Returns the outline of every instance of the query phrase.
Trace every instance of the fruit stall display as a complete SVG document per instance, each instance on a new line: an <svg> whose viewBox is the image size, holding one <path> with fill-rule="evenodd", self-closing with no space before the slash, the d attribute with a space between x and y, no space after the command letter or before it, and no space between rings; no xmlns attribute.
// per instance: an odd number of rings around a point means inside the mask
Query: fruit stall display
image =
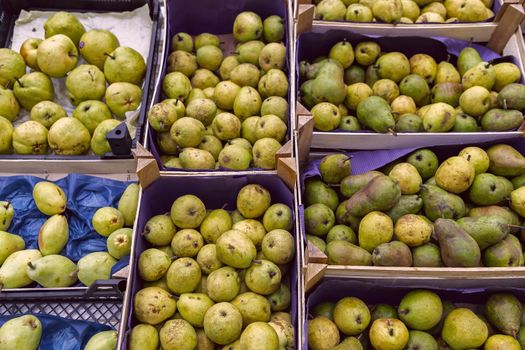
<svg viewBox="0 0 525 350"><path fill-rule="evenodd" d="M271 174L252 175L212 177L208 176L162 177L143 191L131 261L131 271L122 324L120 330L122 349L156 349L160 345L165 349L192 349L196 347L210 349L214 347L256 349L255 344L266 342L271 349L296 349L299 339L293 335L297 333L299 300L298 250L293 194L279 178Z"/></svg>
<svg viewBox="0 0 525 350"><path fill-rule="evenodd" d="M169 25L166 54L157 103L148 111L148 148L158 161L163 170L245 170L249 169L272 170L276 168L276 154L290 138L293 122L290 117L289 101L292 94L290 88L290 54L293 43L287 17L289 12L286 1L275 0L265 2L249 1L231 4L226 8L214 1L202 1L192 4L182 1L172 1L167 6ZM201 11L201 6L210 10ZM215 21L218 15L222 21Z"/></svg>
<svg viewBox="0 0 525 350"><path fill-rule="evenodd" d="M3 47L0 51L0 59L3 63L0 75L0 153L4 159L41 159L45 156L76 156L99 159L103 156L131 158L132 138L135 142L142 139L142 129L146 113L155 52L158 21L158 1L134 1L122 6L115 2L93 2L78 10L64 9L57 3L46 12L37 11L25 12L39 5L5 0L3 14L3 30L12 34L3 38ZM117 12L130 11L124 16ZM86 13L86 8L93 12Z"/></svg>
<svg viewBox="0 0 525 350"><path fill-rule="evenodd" d="M10 300L14 298L36 296L44 293L40 287L53 289L48 295L60 290L66 294L68 287L85 287L73 289L81 294L85 292L86 288L109 279L112 274L126 266L130 255L133 227L138 204L139 186L135 183L77 174L71 174L54 182L33 176L10 176L0 177L0 240L2 248L0 256L0 299Z"/></svg>
<svg viewBox="0 0 525 350"><path fill-rule="evenodd" d="M465 349L482 348L488 350L502 349L511 350L519 350L525 347L525 331L523 302L525 298L524 290L519 288L486 287L477 289L461 288L438 288L426 281L422 289L411 283L389 280L394 284L386 287L384 281L328 279L322 282L308 297L307 303L308 317L308 335L304 340L302 350L345 349L410 350Z"/></svg>
<svg viewBox="0 0 525 350"><path fill-rule="evenodd" d="M298 101L313 115L315 126L312 147L321 148L375 149L480 142L515 137L522 134L521 128L523 123L521 96L525 87L522 83L523 64L520 55L501 56L484 46L448 38L432 38L414 37L409 39L386 37L374 38L346 31L337 30L324 33L303 33L298 39L299 81Z"/></svg>

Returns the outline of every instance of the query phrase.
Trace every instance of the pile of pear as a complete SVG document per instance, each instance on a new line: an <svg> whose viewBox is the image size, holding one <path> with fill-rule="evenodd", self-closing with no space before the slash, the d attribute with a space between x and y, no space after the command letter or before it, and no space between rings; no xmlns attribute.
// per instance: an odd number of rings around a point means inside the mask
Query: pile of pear
<svg viewBox="0 0 525 350"><path fill-rule="evenodd" d="M207 209L201 199L193 195L182 195L173 202L169 213L151 217L146 223L142 236L152 246L142 252L138 258L137 272L144 285L134 296L133 316L138 323L132 328L129 340L129 350L156 350L160 344L163 349L257 349L280 350L294 349L294 332L290 312L291 296L288 271L295 255L294 237L290 232L293 227L293 214L291 208L281 203L272 203L270 192L263 186L251 183L240 190L236 198L236 210L229 212L224 209Z"/></svg>
<svg viewBox="0 0 525 350"><path fill-rule="evenodd" d="M446 0L442 1L424 0L312 0L315 5L315 18L322 20L344 20L354 22L367 22L400 23L408 24L413 23L443 23L476 22L485 21L495 16L491 9L493 5L493 0Z"/></svg>
<svg viewBox="0 0 525 350"><path fill-rule="evenodd" d="M525 265L522 244L525 240L524 232L521 225L525 216L525 157L510 145L498 144L484 150L478 147L467 147L461 150L458 155L440 160L431 149L421 149L380 169L350 176L351 168L350 159L344 154L331 154L322 159L319 165L320 177L307 179L303 199L305 204L304 221L308 240L328 255L328 264L341 265L423 267L517 267Z"/></svg>
<svg viewBox="0 0 525 350"><path fill-rule="evenodd" d="M34 350L40 349L39 348L42 337L42 323L35 315L27 314L22 316L13 318L4 323L0 328L0 350L11 350L15 349ZM97 333L90 338L83 349L86 350L112 350L116 349L117 343L117 332L112 330ZM50 339L56 335L48 330L44 335Z"/></svg>
<svg viewBox="0 0 525 350"><path fill-rule="evenodd" d="M286 65L285 26L282 17L272 15L263 20L255 12L241 12L235 19L232 32L237 46L232 53L217 35L202 33L194 37L182 32L174 35L171 41L172 51L168 58L166 75L163 81L163 89L166 99L152 107L148 115L149 125L157 132L156 143L164 165L171 168L198 169L216 169L245 170L251 167L274 170L276 165L275 154L286 140L288 119L288 104L287 99L289 84L285 71Z"/></svg>
<svg viewBox="0 0 525 350"><path fill-rule="evenodd" d="M487 296L484 304L455 304L451 301L443 299L432 290L415 289L405 294L397 304L383 303L368 306L363 300L354 296L344 297L336 302L328 301L321 302L310 309L311 319L308 320L308 349L313 350L363 350L367 349L386 350L430 350L447 349L460 350L473 349L496 350L520 350L525 348L525 311L519 299L511 293L497 293Z"/></svg>
<svg viewBox="0 0 525 350"><path fill-rule="evenodd" d="M106 243L107 251L92 252L84 256L76 263L62 254L70 241L69 228L66 210L68 197L62 188L51 182L41 181L33 187L32 198L41 214L36 214L37 219L42 213L48 217L39 230L37 244L38 248L27 248L22 236L8 232L9 228L16 213L11 203L0 200L0 288L22 288L31 286L35 283L46 288L58 288L71 286L80 281L84 286L89 286L97 280L105 280L110 278L112 266L121 258L130 254L132 239L132 230L137 210L139 189L137 184L129 184L118 201L118 208L108 207L99 208L92 217L92 226L97 233L107 238Z"/></svg>
<svg viewBox="0 0 525 350"><path fill-rule="evenodd" d="M127 112L135 111L140 105L142 93L141 87L147 66L142 55L131 47L121 46L117 37L111 31L96 29L87 31L77 17L67 12L57 12L49 17L44 24L45 39L29 38L23 42L18 52L7 48L0 48L0 143L0 154L43 155L50 153L58 155L83 155L91 151L98 156L112 151L105 135L124 120ZM64 107L55 102L55 90L56 86L65 87L70 104ZM29 113L29 121L17 121L22 108ZM69 117L67 110L74 110ZM81 57L86 63L80 62Z"/></svg>
<svg viewBox="0 0 525 350"><path fill-rule="evenodd" d="M494 63L483 61L475 47L467 47L460 51L456 66L447 61L436 62L429 54L415 54L409 58L403 52L382 52L379 44L371 41L359 42L355 47L349 42L344 40L335 44L329 51L327 56L320 57L312 63L305 61L300 62L300 100L312 113L317 131L343 130L347 131L370 130L380 133L413 132L476 132L480 131L501 132L519 129L523 122L522 112L525 108L525 85L520 84L521 72L518 66L509 62Z"/></svg>

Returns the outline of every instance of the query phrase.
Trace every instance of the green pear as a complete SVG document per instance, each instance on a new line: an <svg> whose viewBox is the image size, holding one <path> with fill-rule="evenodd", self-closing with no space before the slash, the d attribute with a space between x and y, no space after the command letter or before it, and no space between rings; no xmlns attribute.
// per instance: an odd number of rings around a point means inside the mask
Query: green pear
<svg viewBox="0 0 525 350"><path fill-rule="evenodd" d="M240 146L232 145L227 145L220 153L218 159L220 166L227 169L238 170L245 170L249 168L252 160L252 155L251 151L244 148Z"/></svg>
<svg viewBox="0 0 525 350"><path fill-rule="evenodd" d="M463 74L462 79L462 84L464 91L474 86L481 86L485 88L490 91L495 83L496 76L496 72L493 65L487 62L481 62L471 68Z"/></svg>
<svg viewBox="0 0 525 350"><path fill-rule="evenodd" d="M107 349L107 350L116 348L117 344L117 340L118 336L117 331L110 330L106 331L100 332L92 336L89 340L84 350L98 350Z"/></svg>
<svg viewBox="0 0 525 350"><path fill-rule="evenodd" d="M215 116L211 124L214 135L218 138L223 141L227 141L236 138L240 136L241 128L241 121L233 113L223 112Z"/></svg>
<svg viewBox="0 0 525 350"><path fill-rule="evenodd" d="M78 278L84 285L89 286L97 280L105 280L110 278L111 273L111 269L116 262L117 262L111 255L106 252L93 252L83 257L79 260L77 264L78 268Z"/></svg>
<svg viewBox="0 0 525 350"><path fill-rule="evenodd" d="M60 11L55 13L46 20L44 24L45 38L48 38L57 34L63 34L70 38L76 46L78 45L81 37L85 32L85 28L75 15L64 11Z"/></svg>
<svg viewBox="0 0 525 350"><path fill-rule="evenodd" d="M21 78L26 72L25 62L23 57L15 51L8 48L0 48L0 60L2 61L2 65L0 68L0 85L4 88L11 88L15 82L15 80Z"/></svg>
<svg viewBox="0 0 525 350"><path fill-rule="evenodd" d="M20 110L20 106L12 90L6 89L0 87L0 116L1 116L12 122L16 119Z"/></svg>
<svg viewBox="0 0 525 350"><path fill-rule="evenodd" d="M188 96L192 88L191 83L188 77L182 73L178 72L172 72L167 74L164 78L162 87L164 92L169 99L180 99L185 100Z"/></svg>
<svg viewBox="0 0 525 350"><path fill-rule="evenodd" d="M521 73L519 68L515 64L507 62L502 62L504 63L499 63L494 65L494 69L496 74L494 86L494 91L500 91L506 86L512 83L517 83L521 77Z"/></svg>
<svg viewBox="0 0 525 350"><path fill-rule="evenodd" d="M415 330L411 330L409 333L409 341L404 349L409 350L425 349L432 350L438 350L438 345L435 339L428 333L420 331Z"/></svg>
<svg viewBox="0 0 525 350"><path fill-rule="evenodd" d="M397 52L390 52L381 56L377 59L376 64L378 67L378 73L381 78L393 80L394 82L398 83L406 76L410 73L410 64L408 59L403 53ZM381 4L375 3L374 6L378 6Z"/></svg>
<svg viewBox="0 0 525 350"><path fill-rule="evenodd" d="M269 301L261 295L251 292L247 292L240 294L231 301L232 305L236 307L240 312L242 316L243 322L244 327L254 322L268 322L270 319L271 305Z"/></svg>
<svg viewBox="0 0 525 350"><path fill-rule="evenodd" d="M220 41L219 37L213 34L207 33L201 33L195 37L195 50L198 50L200 47L208 45L213 45L219 47L221 42Z"/></svg>
<svg viewBox="0 0 525 350"><path fill-rule="evenodd" d="M238 60L238 56L236 55L229 55L231 56L226 56L223 60L219 69L219 74L223 81L224 80L229 80L231 76L231 71L241 63Z"/></svg>
<svg viewBox="0 0 525 350"><path fill-rule="evenodd" d="M10 255L17 251L23 250L25 247L25 243L22 237L4 231L0 231L0 240L2 248L0 252L0 267ZM1 204L0 204L0 208L6 208ZM12 212L12 206L10 206ZM5 203L7 202L0 202Z"/></svg>
<svg viewBox="0 0 525 350"><path fill-rule="evenodd" d="M90 138L89 130L76 118L61 118L54 123L49 130L48 137L48 142L51 149L58 155L80 155L85 153L89 150L91 136Z"/></svg>
<svg viewBox="0 0 525 350"><path fill-rule="evenodd" d="M183 319L189 322L192 326L197 327L202 327L204 320L204 316L206 312L214 303L206 294L198 293L185 293L180 295L177 304L177 310L181 315Z"/></svg>
<svg viewBox="0 0 525 350"><path fill-rule="evenodd" d="M263 223L265 230L269 232L275 229L283 229L289 231L293 228L292 215L292 210L285 204L277 203L270 206L266 211L263 217Z"/></svg>
<svg viewBox="0 0 525 350"><path fill-rule="evenodd" d="M383 350L392 349L404 349L409 340L409 332L406 326L400 320L391 318L383 318L374 321L370 327L369 334L370 342L374 348Z"/></svg>
<svg viewBox="0 0 525 350"><path fill-rule="evenodd" d="M243 217L253 219L261 217L264 213L269 207L271 203L271 197L269 191L264 187L260 185L255 184L251 184L243 187L238 193L236 202L237 208Z"/></svg>
<svg viewBox="0 0 525 350"><path fill-rule="evenodd" d="M514 338L510 336L503 335L497 334L498 335L493 335L488 338L484 346L485 349L489 350L504 349L513 350L517 350L521 349L520 343Z"/></svg>
<svg viewBox="0 0 525 350"><path fill-rule="evenodd" d="M206 241L213 243L218 239L221 234L227 231L232 228L232 222L231 218L227 212L223 209L217 209L213 210L205 217L200 226L200 232Z"/></svg>
<svg viewBox="0 0 525 350"><path fill-rule="evenodd" d="M245 279L244 281L250 290L256 293L264 295L270 295L279 289L282 275L278 266L268 260L262 260L254 261L252 265L247 269Z"/></svg>
<svg viewBox="0 0 525 350"><path fill-rule="evenodd" d="M78 51L76 45L68 36L61 34L56 34L46 38L38 47L37 52L37 63L40 70L51 77L60 78L64 76L69 72L75 68L78 61Z"/></svg>
<svg viewBox="0 0 525 350"><path fill-rule="evenodd" d="M43 256L55 254L59 254L67 244L69 237L69 229L66 217L62 215L53 215L44 223L40 229L38 236L38 246Z"/></svg>
<svg viewBox="0 0 525 350"><path fill-rule="evenodd" d="M234 101L233 108L234 114L242 120L244 120L249 117L258 115L261 107L262 101L258 91L253 88L249 86L245 86L241 88Z"/></svg>
<svg viewBox="0 0 525 350"><path fill-rule="evenodd" d="M27 66L36 71L40 70L39 69L37 63L37 51L38 47L43 40L39 38L29 38L24 41L21 46L19 51L25 62Z"/></svg>
<svg viewBox="0 0 525 350"><path fill-rule="evenodd" d="M456 308L449 313L445 320L441 334L444 341L453 348L463 349L476 348L482 345L488 337L488 330L486 324L470 310L466 308Z"/></svg>
<svg viewBox="0 0 525 350"><path fill-rule="evenodd" d="M232 301L240 292L241 282L239 275L235 269L229 266L225 266L211 272L208 277L206 285L208 296L216 302Z"/></svg>
<svg viewBox="0 0 525 350"><path fill-rule="evenodd" d="M398 313L400 318L408 327L412 329L425 331L430 329L436 325L441 319L443 308L441 300L438 295L433 292L425 290L413 290L405 295L401 301L398 308Z"/></svg>
<svg viewBox="0 0 525 350"><path fill-rule="evenodd" d="M3 288L20 288L25 287L34 282L29 278L27 272L28 263L42 258L40 251L33 249L28 249L26 250L21 250L11 253L5 260L0 268L0 285Z"/></svg>
<svg viewBox="0 0 525 350"><path fill-rule="evenodd" d="M255 65L259 65L259 58L261 51L264 47L265 43L259 40L253 40L245 43L239 44L237 49L238 55L238 59L240 63L250 63Z"/></svg>
<svg viewBox="0 0 525 350"><path fill-rule="evenodd" d="M140 187L137 183L132 183L127 186L119 200L118 205L118 210L123 214L125 221L124 226L133 226L135 220L138 204L138 199Z"/></svg>
<svg viewBox="0 0 525 350"><path fill-rule="evenodd" d="M230 77L231 81L242 87L250 86L248 87L257 88L260 78L260 73L258 68L254 64L248 63L242 63L233 68L230 73Z"/></svg>
<svg viewBox="0 0 525 350"><path fill-rule="evenodd" d="M479 22L485 20L493 16L487 14L487 8L483 2L479 0L465 0L459 8L457 16L458 20L462 22Z"/></svg>
<svg viewBox="0 0 525 350"><path fill-rule="evenodd" d="M208 69L214 71L219 68L223 58L222 50L218 47L213 45L206 45L198 48L196 52L196 57L198 65L202 68Z"/></svg>
<svg viewBox="0 0 525 350"><path fill-rule="evenodd" d="M241 348L248 349L269 350L273 349L277 349L279 345L279 340L278 336L276 332L272 326L265 322L254 322L247 326L240 336L240 342Z"/></svg>
<svg viewBox="0 0 525 350"><path fill-rule="evenodd" d="M155 281L160 279L166 273L168 269L171 264L171 257L164 252L155 248L151 248L147 249L140 254L138 262L138 267L139 275L143 280L148 281Z"/></svg>
<svg viewBox="0 0 525 350"><path fill-rule="evenodd" d="M78 66L69 73L66 79L66 87L69 100L76 106L80 103L87 100L101 100L104 96L106 88L106 81L103 73L97 66L93 65L82 64Z"/></svg>
<svg viewBox="0 0 525 350"><path fill-rule="evenodd" d="M206 209L204 203L197 197L193 195L184 195L177 198L173 203L171 207L171 218L174 223L177 227L184 228L195 228L199 226L202 222L206 214Z"/></svg>
<svg viewBox="0 0 525 350"><path fill-rule="evenodd" d="M275 169L276 165L276 154L278 150L282 147L279 142L272 138L263 138L256 141L253 146L252 153L253 159L253 163L256 168L269 169Z"/></svg>
<svg viewBox="0 0 525 350"><path fill-rule="evenodd" d="M234 230L230 230L223 233L216 241L218 259L227 265L237 268L246 268L250 266L256 254L256 248L252 241L242 232Z"/></svg>
<svg viewBox="0 0 525 350"><path fill-rule="evenodd" d="M165 132L169 131L174 122L177 120L178 116L176 108L174 105L167 103L157 103L151 107L148 113L148 121L151 127L155 130L159 132Z"/></svg>
<svg viewBox="0 0 525 350"><path fill-rule="evenodd" d="M331 349L339 344L340 340L340 335L339 330L335 323L329 319L323 316L318 316L313 319L308 320L308 345L310 349L315 350L320 350Z"/></svg>
<svg viewBox="0 0 525 350"><path fill-rule="evenodd" d="M67 287L71 286L77 282L77 275L78 271L76 264L66 257L59 255L48 255L38 259L27 263L27 276L32 280L36 282L43 287L48 288L54 288Z"/></svg>
<svg viewBox="0 0 525 350"><path fill-rule="evenodd" d="M0 327L0 349L7 350L12 349L37 350L41 341L42 329L42 325L38 318L32 315L26 315L18 317L11 318Z"/></svg>
<svg viewBox="0 0 525 350"><path fill-rule="evenodd" d="M221 345L229 344L238 339L241 333L242 325L242 315L236 307L229 303L225 302L221 302L216 304L209 308L204 317L204 330L207 337L215 343Z"/></svg>
<svg viewBox="0 0 525 350"><path fill-rule="evenodd" d="M32 108L30 112L30 116L31 120L35 121L41 124L46 128L50 128L58 119L67 117L67 113L62 106L50 101L41 101Z"/></svg>
<svg viewBox="0 0 525 350"><path fill-rule="evenodd" d="M80 53L85 60L90 64L97 66L101 70L103 70L105 61L107 60L109 54L119 47L120 45L118 38L110 31L101 29L92 29L83 34L80 38L78 45Z"/></svg>
<svg viewBox="0 0 525 350"><path fill-rule="evenodd" d="M110 234L107 240L107 249L110 255L116 259L120 259L126 255L130 255L132 240L132 229L128 228L122 228L117 230L116 230Z"/></svg>
<svg viewBox="0 0 525 350"><path fill-rule="evenodd" d="M227 80L228 81L223 81L218 83L215 87L214 92L214 100L218 107L224 109L229 110L233 109L234 102L237 95L240 89L238 85L231 81Z"/></svg>
<svg viewBox="0 0 525 350"><path fill-rule="evenodd" d="M52 215L59 214L65 211L67 201L66 196L63 190L58 186L50 182L42 181L36 184L33 189L32 195L36 205L39 210L46 215Z"/></svg>
<svg viewBox="0 0 525 350"><path fill-rule="evenodd" d="M134 316L141 322L153 325L159 324L173 316L175 314L177 302L169 292L157 287L147 287L140 290L135 294L134 301Z"/></svg>
<svg viewBox="0 0 525 350"><path fill-rule="evenodd" d="M265 257L276 264L286 264L290 262L293 258L295 249L294 239L292 235L287 231L282 229L276 229L267 233L264 237L261 245L262 251Z"/></svg>
<svg viewBox="0 0 525 350"><path fill-rule="evenodd" d="M213 157L215 161L218 161L221 152L223 148L222 142L216 137L212 135L204 135L202 140L200 144L196 147L201 150L209 152ZM172 140L168 133L167 139ZM173 153L178 152L175 148ZM175 147L177 147L176 143L173 141Z"/></svg>
<svg viewBox="0 0 525 350"><path fill-rule="evenodd" d="M285 32L284 23L283 19L278 16L274 15L266 18L263 22L263 37L265 42L281 42L284 37Z"/></svg>
<svg viewBox="0 0 525 350"><path fill-rule="evenodd" d="M14 94L19 103L27 110L29 111L39 102L47 100L51 102L54 98L54 88L50 78L45 74L41 72L31 72L20 77L15 83L13 89Z"/></svg>
<svg viewBox="0 0 525 350"><path fill-rule="evenodd" d="M286 47L281 43L272 42L268 44L262 48L258 57L258 64L264 71L268 72L272 69L277 69L281 70L285 67L286 57Z"/></svg>
<svg viewBox="0 0 525 350"><path fill-rule="evenodd" d="M315 18L317 19L330 21L331 20L344 20L345 16L346 8L345 4L340 0L323 0L318 3L315 9Z"/></svg>
<svg viewBox="0 0 525 350"><path fill-rule="evenodd" d="M215 159L211 153L205 150L188 147L183 149L179 156L179 164L175 167L181 167L187 169L216 169L216 164Z"/></svg>
<svg viewBox="0 0 525 350"><path fill-rule="evenodd" d="M479 54L475 48L469 47L465 47L460 53L457 64L459 73L461 77L470 69L477 65L477 64L483 62ZM457 13L451 13L450 9L447 9L448 14L453 17L457 17ZM462 2L457 5L463 4ZM447 4L444 5L447 6Z"/></svg>
<svg viewBox="0 0 525 350"><path fill-rule="evenodd" d="M107 120L112 118L112 114L107 105L103 102L95 100L89 100L80 103L75 109L72 114L72 117L78 119L88 130L91 135L96 128L102 121Z"/></svg>
<svg viewBox="0 0 525 350"><path fill-rule="evenodd" d="M196 259L202 271L206 274L210 274L215 271L219 269L223 266L222 262L217 258L217 252L215 244L207 244L202 247L199 251L197 255Z"/></svg>
<svg viewBox="0 0 525 350"><path fill-rule="evenodd" d="M437 66L437 72L434 80L435 84L446 83L460 83L461 79L460 75L456 68L450 63L446 61L441 61Z"/></svg>
<svg viewBox="0 0 525 350"><path fill-rule="evenodd" d="M490 296L485 305L485 313L489 321L502 332L515 338L519 330L522 310L522 305L518 299L513 294L507 293L498 293Z"/></svg>
<svg viewBox="0 0 525 350"><path fill-rule="evenodd" d="M167 72L180 72L187 76L191 76L195 73L198 68L196 56L188 52L181 50L177 50L168 55Z"/></svg>
<svg viewBox="0 0 525 350"><path fill-rule="evenodd" d="M203 238L199 232L193 229L182 229L175 234L173 238L171 243L171 247L175 256L180 257L195 257L204 244Z"/></svg>
<svg viewBox="0 0 525 350"><path fill-rule="evenodd" d="M115 114L118 118L122 119L126 116L126 112L135 111L139 106L141 102L142 92L141 88L136 85L126 82L116 82L108 86L105 93L106 104L114 115Z"/></svg>
<svg viewBox="0 0 525 350"><path fill-rule="evenodd" d="M247 11L238 14L234 21L233 28L233 35L235 39L239 42L243 43L252 40L258 40L262 36L263 32L263 23L260 16L253 12Z"/></svg>
<svg viewBox="0 0 525 350"><path fill-rule="evenodd" d="M360 299L353 297L347 297L339 300L335 305L333 313L334 321L338 328L346 335L357 335L367 328L371 319L371 314L366 304Z"/></svg>
<svg viewBox="0 0 525 350"><path fill-rule="evenodd" d="M173 124L170 130L171 137L173 138L180 147L194 147L198 146L201 142L203 137L203 132L205 128L202 122L196 119L188 117L184 117L176 120Z"/></svg>
<svg viewBox="0 0 525 350"><path fill-rule="evenodd" d="M349 5L347 9L345 14L345 18L347 21L358 22L370 22L373 20L373 16L372 9L362 4L354 3Z"/></svg>
<svg viewBox="0 0 525 350"><path fill-rule="evenodd" d="M103 155L112 151L108 140L107 139L107 134L114 129L119 126L121 122L117 120L113 119L109 119L101 122L96 128L93 133L90 143L92 151L97 155Z"/></svg>
<svg viewBox="0 0 525 350"><path fill-rule="evenodd" d="M159 246L166 245L171 243L172 239L176 232L176 228L171 218L167 215L158 215L152 217L147 221L142 234L147 241L155 246Z"/></svg>
<svg viewBox="0 0 525 350"><path fill-rule="evenodd" d="M150 325L146 324L138 324L132 328L130 335L129 342L128 347L129 345L130 350L157 350L159 343L159 336L156 328Z"/></svg>
<svg viewBox="0 0 525 350"><path fill-rule="evenodd" d="M403 14L403 8L402 4L400 0L378 0L373 3L372 10L374 17L382 22L389 23L394 23L399 21Z"/></svg>
<svg viewBox="0 0 525 350"><path fill-rule="evenodd" d="M124 225L124 218L121 212L116 209L112 207L104 207L98 209L94 214L92 220L92 224L95 231L101 235L107 237L113 232L123 227Z"/></svg>
<svg viewBox="0 0 525 350"><path fill-rule="evenodd" d="M176 34L171 38L171 49L172 51L181 50L188 52L192 52L193 50L194 45L193 44L193 40L192 36L187 33L183 32L180 32Z"/></svg>
<svg viewBox="0 0 525 350"><path fill-rule="evenodd" d="M188 257L184 257L176 260L171 264L166 274L166 279L167 285L170 291L176 294L180 294L193 292L201 281L202 274L199 265L194 259Z"/></svg>
<svg viewBox="0 0 525 350"><path fill-rule="evenodd" d="M140 53L129 47L123 46L119 46L112 52L107 55L107 58L104 64L104 74L107 81L111 84L118 82L125 82L140 86L146 71L146 65L144 59Z"/></svg>

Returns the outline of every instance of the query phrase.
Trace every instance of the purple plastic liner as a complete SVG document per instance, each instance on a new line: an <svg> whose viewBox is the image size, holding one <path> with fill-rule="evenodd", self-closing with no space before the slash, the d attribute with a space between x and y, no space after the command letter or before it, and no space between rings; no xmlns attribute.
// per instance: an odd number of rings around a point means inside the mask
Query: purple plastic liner
<svg viewBox="0 0 525 350"><path fill-rule="evenodd" d="M163 214L169 211L174 200L180 196L188 194L196 195L203 201L207 209L223 208L227 210L235 210L237 194L244 185L253 184L260 184L271 192L272 203L284 203L294 210L294 197L292 191L274 174L258 174L256 175L236 175L213 177L162 177L143 191L135 238L134 263L131 267L130 278L128 285L130 298L130 312L127 320L122 320L128 325L122 349L127 349L127 341L131 328L138 323L133 315L133 304L134 296L143 286L143 281L139 278L136 264L141 253L152 246L140 235L148 219L155 215ZM288 274L292 299L290 312L296 332L298 327L297 316L298 278L296 268L299 258L295 256ZM298 235L296 227L291 234ZM296 340L296 348L299 348L298 340Z"/></svg>
<svg viewBox="0 0 525 350"><path fill-rule="evenodd" d="M193 36L205 32L218 35L231 34L235 18L241 11L253 11L260 15L263 20L272 15L278 15L284 19L285 27L285 44L288 50L292 47L288 31L287 5L285 1L279 0L267 0L263 1L253 0L226 0L222 1L210 0L193 0L189 2L184 0L167 1L167 10L168 28L166 32L166 44L168 48L163 59L166 63L170 53L171 37L179 32L186 32ZM150 151L157 161L161 170L171 170L193 172L206 172L213 171L213 169L195 170L167 167L163 165L160 159L161 154L157 147L157 132L151 127L148 134L148 139ZM162 86L159 86L158 97L155 103L159 102L166 98L162 90ZM287 54L285 70L290 72L290 64ZM161 76L165 77L167 67L165 63ZM291 96L293 92L289 90L288 95L288 101L291 101ZM216 170L224 170L233 171L222 167ZM250 170L266 170L257 168L250 168ZM293 78L288 74L289 80ZM286 135L290 134L289 128ZM290 117L287 124L290 125Z"/></svg>
<svg viewBox="0 0 525 350"><path fill-rule="evenodd" d="M306 310L305 316L304 331L305 336L303 340L302 349L308 350L307 327L308 314L310 309L319 303L325 301L337 301L343 297L352 296L359 298L369 305L384 303L394 305L398 305L405 294L411 290L418 288L425 288L430 289L437 293L444 300L449 300L455 303L483 304L492 293L504 291L512 293L522 301L525 301L525 289L513 287L506 287L502 284L494 283L492 285L481 288L447 288L437 287L428 281L403 281L384 279L378 281L366 280L331 279L325 279L307 296L305 308Z"/></svg>

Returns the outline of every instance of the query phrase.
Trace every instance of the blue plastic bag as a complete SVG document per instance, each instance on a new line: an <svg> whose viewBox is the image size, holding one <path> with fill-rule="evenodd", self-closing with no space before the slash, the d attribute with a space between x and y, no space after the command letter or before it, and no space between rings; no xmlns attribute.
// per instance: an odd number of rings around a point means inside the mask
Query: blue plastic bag
<svg viewBox="0 0 525 350"><path fill-rule="evenodd" d="M55 316L40 314L32 314L39 319L42 325L42 336L38 350L82 350L92 336L100 332L113 329L109 326L92 322L67 319ZM8 316L0 316L0 326L11 319L22 316L23 315L12 315Z"/></svg>
<svg viewBox="0 0 525 350"><path fill-rule="evenodd" d="M64 214L68 218L69 230L69 241L61 254L67 257L76 263L81 258L90 253L100 251L107 251L106 244L106 238L95 232L91 222L93 215L99 208L107 206L117 207L119 200L127 186L132 182L120 181L104 178L78 174L71 174L54 182L63 189L67 197L67 208ZM26 249L38 249L38 234L41 226L49 218L38 210L32 196L33 188L36 183L47 180L32 176L9 176L0 178L0 200L7 201L14 205L15 215L8 231L22 236L26 244ZM117 271L128 264L129 256L122 259L113 267L112 272Z"/></svg>

